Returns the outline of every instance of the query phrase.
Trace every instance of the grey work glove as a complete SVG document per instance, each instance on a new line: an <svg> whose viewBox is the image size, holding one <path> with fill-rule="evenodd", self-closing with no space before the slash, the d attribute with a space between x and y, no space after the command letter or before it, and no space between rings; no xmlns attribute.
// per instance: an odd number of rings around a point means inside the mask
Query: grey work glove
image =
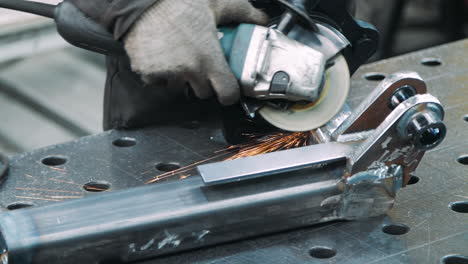
<svg viewBox="0 0 468 264"><path fill-rule="evenodd" d="M267 15L255 8L246 0L159 0L140 17L124 39L126 50L130 58L132 70L140 74L145 84L150 84L154 81L167 78L180 78L191 86L196 96L202 99L206 99L216 93L219 102L225 105L233 104L238 101L240 94L239 84L226 61L218 37L217 25L246 23L263 24L268 22Z"/></svg>

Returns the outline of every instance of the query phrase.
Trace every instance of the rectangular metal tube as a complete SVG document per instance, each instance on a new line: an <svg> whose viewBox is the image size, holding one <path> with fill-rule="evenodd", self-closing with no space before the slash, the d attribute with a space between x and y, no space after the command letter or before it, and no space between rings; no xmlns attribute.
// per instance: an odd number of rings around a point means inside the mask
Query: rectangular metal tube
<svg viewBox="0 0 468 264"><path fill-rule="evenodd" d="M181 251L309 225L339 218L334 206L322 206L323 201L330 197L335 197L343 192L338 186L344 172L345 162L339 162L319 168L313 168L240 182L240 183L215 186L205 186L203 180L198 176L180 181L160 184L104 194L78 200L61 203L35 209L29 209L0 213L0 229L4 242L3 248L8 251L9 263L110 263L129 262Z"/></svg>

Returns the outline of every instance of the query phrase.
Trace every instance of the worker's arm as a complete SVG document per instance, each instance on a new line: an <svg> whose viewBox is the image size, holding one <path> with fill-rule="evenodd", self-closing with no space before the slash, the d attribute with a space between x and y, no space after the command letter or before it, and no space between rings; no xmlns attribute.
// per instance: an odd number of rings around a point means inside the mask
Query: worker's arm
<svg viewBox="0 0 468 264"><path fill-rule="evenodd" d="M131 63L132 70L138 73L146 84L159 83L166 83L171 80L181 80L190 85L197 97L204 99L210 97L215 94L221 103L227 105L233 104L239 99L240 91L238 83L226 61L218 37L218 26L223 25L245 23L266 24L268 20L267 15L252 6L247 0L112 0L91 1L87 0L70 0L89 16L106 27L118 39L122 38Z"/></svg>

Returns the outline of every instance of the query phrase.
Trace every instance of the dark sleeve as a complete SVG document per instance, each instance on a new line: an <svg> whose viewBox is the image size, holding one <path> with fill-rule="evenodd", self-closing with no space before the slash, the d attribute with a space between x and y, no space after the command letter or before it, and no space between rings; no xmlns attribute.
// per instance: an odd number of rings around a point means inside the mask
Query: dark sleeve
<svg viewBox="0 0 468 264"><path fill-rule="evenodd" d="M143 12L158 0L66 0L72 3L85 13L85 14L105 27L112 33L116 39L120 39L124 35Z"/></svg>

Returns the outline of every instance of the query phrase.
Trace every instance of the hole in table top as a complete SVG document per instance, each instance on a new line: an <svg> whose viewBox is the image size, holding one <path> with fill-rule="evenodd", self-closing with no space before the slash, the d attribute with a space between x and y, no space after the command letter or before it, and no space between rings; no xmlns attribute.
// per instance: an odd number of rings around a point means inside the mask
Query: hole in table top
<svg viewBox="0 0 468 264"><path fill-rule="evenodd" d="M454 211L460 213L468 213L468 201L461 201L459 202L455 202L450 204L449 207Z"/></svg>
<svg viewBox="0 0 468 264"><path fill-rule="evenodd" d="M468 165L468 155L463 155L461 156L456 160L461 164L466 165Z"/></svg>
<svg viewBox="0 0 468 264"><path fill-rule="evenodd" d="M337 252L335 249L327 247L319 246L315 247L313 247L309 252L310 256L315 258L322 259L326 259L333 258L335 255L336 257Z"/></svg>
<svg viewBox="0 0 468 264"><path fill-rule="evenodd" d="M410 180L408 181L408 185L413 185L419 182L420 180L420 178L416 176L411 176Z"/></svg>
<svg viewBox="0 0 468 264"><path fill-rule="evenodd" d="M110 183L102 181L98 181L94 182L90 182L83 185L83 189L89 192L103 192L109 190L111 186Z"/></svg>
<svg viewBox="0 0 468 264"><path fill-rule="evenodd" d="M182 126L182 128L193 130L199 129L201 126L200 122L196 121L192 121L190 122L184 123Z"/></svg>
<svg viewBox="0 0 468 264"><path fill-rule="evenodd" d="M374 72L370 73L368 73L364 75L364 78L369 81L381 81L385 79L386 77L386 75L382 73Z"/></svg>
<svg viewBox="0 0 468 264"><path fill-rule="evenodd" d="M468 256L458 255L449 255L444 257L443 256L441 263L446 264L468 264Z"/></svg>
<svg viewBox="0 0 468 264"><path fill-rule="evenodd" d="M113 145L117 147L121 147L123 148L127 147L131 147L135 146L137 142L135 138L125 137L118 139L113 142Z"/></svg>
<svg viewBox="0 0 468 264"><path fill-rule="evenodd" d="M425 66L434 67L442 65L442 61L440 59L436 58L423 58L425 59L421 60L421 64Z"/></svg>
<svg viewBox="0 0 468 264"><path fill-rule="evenodd" d="M468 122L468 115L465 115L463 118L464 121L467 122Z"/></svg>
<svg viewBox="0 0 468 264"><path fill-rule="evenodd" d="M181 168L181 166L179 164L171 162L172 163L160 163L156 165L156 169L163 172L169 172L177 170Z"/></svg>
<svg viewBox="0 0 468 264"><path fill-rule="evenodd" d="M6 208L9 210L15 210L27 208L32 207L35 205L31 203L21 202L17 202L9 204Z"/></svg>
<svg viewBox="0 0 468 264"><path fill-rule="evenodd" d="M67 158L63 156L50 156L45 158L41 161L43 165L49 166L58 166L63 165L67 162Z"/></svg>
<svg viewBox="0 0 468 264"><path fill-rule="evenodd" d="M390 224L383 226L382 231L387 234L392 235L403 235L409 232L410 228L407 226L403 224Z"/></svg>

